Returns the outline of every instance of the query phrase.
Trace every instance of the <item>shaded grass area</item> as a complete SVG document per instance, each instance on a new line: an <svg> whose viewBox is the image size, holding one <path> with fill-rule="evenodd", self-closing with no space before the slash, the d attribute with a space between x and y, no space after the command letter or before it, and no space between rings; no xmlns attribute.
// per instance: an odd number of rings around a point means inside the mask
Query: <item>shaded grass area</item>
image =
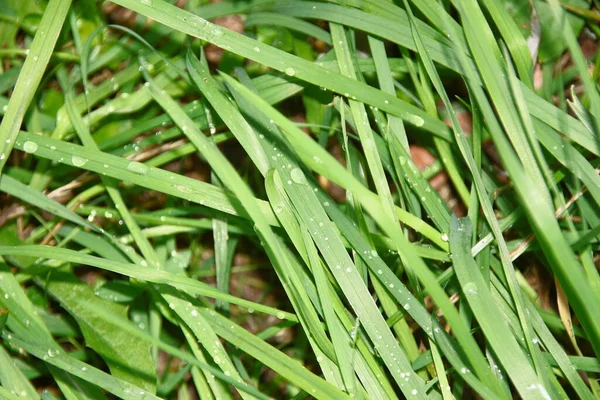
<svg viewBox="0 0 600 400"><path fill-rule="evenodd" d="M123 398L127 399L342 398L599 398L600 280L598 273L600 112L597 4L549 1L517 6L500 0L422 1L226 1L207 4L203 1L125 0L104 3L51 0L46 3L7 4L0 13L0 116L0 329L0 395L7 398Z"/></svg>

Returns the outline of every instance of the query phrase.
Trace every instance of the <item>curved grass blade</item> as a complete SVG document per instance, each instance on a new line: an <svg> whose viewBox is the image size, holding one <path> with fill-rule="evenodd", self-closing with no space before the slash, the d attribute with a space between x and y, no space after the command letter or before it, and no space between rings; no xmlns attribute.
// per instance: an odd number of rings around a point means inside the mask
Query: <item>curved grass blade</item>
<svg viewBox="0 0 600 400"><path fill-rule="evenodd" d="M76 251L48 246L34 245L15 246L0 246L0 255L24 255L41 258L46 258L93 266L102 269L138 279L156 283L163 283L194 294L210 297L242 306L292 321L297 321L295 315L266 306L223 293L208 285L193 279L159 270L145 268L138 265L119 262L83 254Z"/></svg>

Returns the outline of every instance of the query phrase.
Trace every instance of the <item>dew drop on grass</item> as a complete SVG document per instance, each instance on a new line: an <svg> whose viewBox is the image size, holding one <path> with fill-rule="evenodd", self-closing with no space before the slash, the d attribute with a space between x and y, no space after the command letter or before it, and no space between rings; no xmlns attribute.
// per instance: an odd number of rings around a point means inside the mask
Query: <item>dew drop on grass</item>
<svg viewBox="0 0 600 400"><path fill-rule="evenodd" d="M32 141L26 141L24 144L24 151L31 154L36 152L38 149L38 144Z"/></svg>
<svg viewBox="0 0 600 400"><path fill-rule="evenodd" d="M89 160L81 156L73 155L71 159L73 165L77 167L81 167L85 165L88 161Z"/></svg>
<svg viewBox="0 0 600 400"><path fill-rule="evenodd" d="M128 164L127 169L132 172L141 175L146 175L149 169L149 167L142 163L141 163L133 161Z"/></svg>
<svg viewBox="0 0 600 400"><path fill-rule="evenodd" d="M478 295L478 290L477 285L473 282L469 282L462 286L463 293L467 296L474 296Z"/></svg>
<svg viewBox="0 0 600 400"><path fill-rule="evenodd" d="M284 71L286 75L290 76L294 76L296 72L293 67L286 67Z"/></svg>
<svg viewBox="0 0 600 400"><path fill-rule="evenodd" d="M446 233L442 233L441 238L441 240L445 241L443 242L448 242L449 239L447 234Z"/></svg>
<svg viewBox="0 0 600 400"><path fill-rule="evenodd" d="M413 117L412 115L411 121L415 126L420 127L424 125L424 119L416 115L414 115Z"/></svg>
<svg viewBox="0 0 600 400"><path fill-rule="evenodd" d="M148 6L152 6L153 2L152 0L140 0L141 4L147 5Z"/></svg>
<svg viewBox="0 0 600 400"><path fill-rule="evenodd" d="M300 184L305 184L306 182L303 172L298 168L294 168L291 172L291 177L294 182Z"/></svg>
<svg viewBox="0 0 600 400"><path fill-rule="evenodd" d="M192 193L193 190L190 188L186 186L180 185L173 185L174 188L183 193Z"/></svg>
<svg viewBox="0 0 600 400"><path fill-rule="evenodd" d="M52 357L56 357L59 353L59 351L60 350L51 348L47 350L47 355L52 358Z"/></svg>

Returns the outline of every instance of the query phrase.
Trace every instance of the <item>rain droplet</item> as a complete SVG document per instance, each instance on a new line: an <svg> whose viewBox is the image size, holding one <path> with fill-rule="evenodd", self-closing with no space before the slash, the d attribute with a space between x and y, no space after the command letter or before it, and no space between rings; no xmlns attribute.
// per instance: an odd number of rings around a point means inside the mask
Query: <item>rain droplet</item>
<svg viewBox="0 0 600 400"><path fill-rule="evenodd" d="M152 0L140 0L141 4L148 5L146 6L150 6L154 3L153 2Z"/></svg>
<svg viewBox="0 0 600 400"><path fill-rule="evenodd" d="M38 149L38 144L32 141L26 141L24 144L24 151L31 154L31 153L35 153Z"/></svg>
<svg viewBox="0 0 600 400"><path fill-rule="evenodd" d="M467 296L474 296L478 295L478 290L477 285L473 282L469 282L462 286L463 293Z"/></svg>
<svg viewBox="0 0 600 400"><path fill-rule="evenodd" d="M127 169L132 172L137 174L144 175L148 172L149 168L149 167L142 163L141 163L133 161L128 164Z"/></svg>
<svg viewBox="0 0 600 400"><path fill-rule="evenodd" d="M180 185L173 185L174 188L183 193L192 193L193 191L192 189L186 186Z"/></svg>
<svg viewBox="0 0 600 400"><path fill-rule="evenodd" d="M415 126L420 127L424 125L424 119L418 116L414 115L413 117L412 115L411 121Z"/></svg>
<svg viewBox="0 0 600 400"><path fill-rule="evenodd" d="M57 349L50 348L49 350L48 348L47 355L50 357L55 357L59 354L59 350Z"/></svg>
<svg viewBox="0 0 600 400"><path fill-rule="evenodd" d="M446 233L442 233L441 238L441 240L445 241L443 242L448 242L449 239L447 234Z"/></svg>
<svg viewBox="0 0 600 400"><path fill-rule="evenodd" d="M306 182L304 175L301 169L299 168L293 168L291 172L291 177L293 181L299 184L305 184Z"/></svg>
<svg viewBox="0 0 600 400"><path fill-rule="evenodd" d="M290 76L294 76L296 72L294 69L295 68L287 67L284 71L286 75Z"/></svg>
<svg viewBox="0 0 600 400"><path fill-rule="evenodd" d="M88 161L89 160L81 156L73 155L71 159L73 165L77 167L81 167L85 165Z"/></svg>

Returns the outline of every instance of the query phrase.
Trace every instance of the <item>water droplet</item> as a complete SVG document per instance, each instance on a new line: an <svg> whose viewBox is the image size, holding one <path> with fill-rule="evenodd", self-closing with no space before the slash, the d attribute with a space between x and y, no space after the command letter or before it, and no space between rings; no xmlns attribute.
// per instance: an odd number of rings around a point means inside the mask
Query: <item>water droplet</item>
<svg viewBox="0 0 600 400"><path fill-rule="evenodd" d="M442 233L440 237L442 241L447 242L448 242L449 239L447 234L446 233Z"/></svg>
<svg viewBox="0 0 600 400"><path fill-rule="evenodd" d="M300 168L293 168L291 172L291 177L293 181L299 184L305 184L306 182L305 176Z"/></svg>
<svg viewBox="0 0 600 400"><path fill-rule="evenodd" d="M286 75L290 76L294 76L296 72L293 67L286 67L284 71Z"/></svg>
<svg viewBox="0 0 600 400"><path fill-rule="evenodd" d="M478 289L477 285L473 282L469 282L462 286L463 293L468 296L474 296L478 295Z"/></svg>
<svg viewBox="0 0 600 400"><path fill-rule="evenodd" d="M26 141L24 144L24 151L31 154L31 153L35 153L38 149L38 144L32 141Z"/></svg>
<svg viewBox="0 0 600 400"><path fill-rule="evenodd" d="M192 189L186 186L180 185L173 185L174 188L183 193L192 193L193 191Z"/></svg>
<svg viewBox="0 0 600 400"><path fill-rule="evenodd" d="M81 156L73 155L71 159L73 165L77 167L81 167L85 165L88 161L89 160Z"/></svg>
<svg viewBox="0 0 600 400"><path fill-rule="evenodd" d="M140 3L145 5L150 6L154 3L153 2L152 0L140 0Z"/></svg>
<svg viewBox="0 0 600 400"><path fill-rule="evenodd" d="M59 351L60 350L51 348L47 350L47 355L50 357L56 357L59 353Z"/></svg>
<svg viewBox="0 0 600 400"><path fill-rule="evenodd" d="M285 318L285 314L282 312L280 312L276 314L277 318L281 320Z"/></svg>
<svg viewBox="0 0 600 400"><path fill-rule="evenodd" d="M424 119L418 116L414 115L413 117L412 115L411 121L415 126L420 127L424 125Z"/></svg>
<svg viewBox="0 0 600 400"><path fill-rule="evenodd" d="M128 164L127 169L132 172L137 174L144 175L148 172L149 168L149 167L142 163L141 163L133 161Z"/></svg>
<svg viewBox="0 0 600 400"><path fill-rule="evenodd" d="M254 51L259 52L261 51L259 47L254 47Z"/></svg>

